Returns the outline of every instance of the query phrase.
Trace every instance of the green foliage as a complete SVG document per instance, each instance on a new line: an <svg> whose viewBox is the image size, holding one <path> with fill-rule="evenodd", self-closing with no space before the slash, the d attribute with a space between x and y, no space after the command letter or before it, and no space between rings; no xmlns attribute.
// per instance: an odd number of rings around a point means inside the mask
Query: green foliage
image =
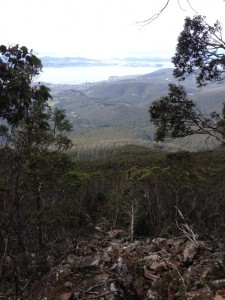
<svg viewBox="0 0 225 300"><path fill-rule="evenodd" d="M33 79L40 74L42 67L41 61L34 55L33 51L28 51L27 47L16 45L7 47L1 44L0 49L0 117L6 120L10 125L16 124L23 119L26 112L34 99L42 99L45 103L51 97L48 88L42 85L35 86L31 85Z"/></svg>
<svg viewBox="0 0 225 300"><path fill-rule="evenodd" d="M184 137L185 136L194 134L197 130L193 127L195 124L196 116L197 118L196 106L192 100L188 100L187 95L183 87L170 84L169 87L169 95L153 102L151 105L149 110L151 118L151 122L155 125L157 129L155 135L156 141L162 141L166 138Z"/></svg>
<svg viewBox="0 0 225 300"><path fill-rule="evenodd" d="M12 255L14 261L10 270L5 270L2 266L3 260L1 260L0 271L0 279L8 272L16 278L36 280L34 273L40 274L48 270L43 266L47 263L37 259L46 256L46 244L58 238L68 226L66 220L62 222L63 207L71 208L72 199L68 199L62 177L75 171L72 161L66 156L59 152L69 149L72 144L67 134L73 129L64 111L56 108L53 111L48 102L51 97L50 91L46 86L39 84L35 85L32 81L41 71L41 61L34 55L32 49L29 53L28 48L16 46L10 47L0 46L0 117L3 123L0 127L1 146L0 151L0 195L1 199L0 206L0 255ZM30 256L32 252L37 256L35 269L31 275L27 266L28 260L24 259ZM78 221L80 212L74 212L73 208L74 220L73 230L77 234L84 223ZM20 280L13 282L14 298L19 298ZM68 194L75 193L79 181L78 177L75 184L68 184ZM73 180L69 178L67 182Z"/></svg>
<svg viewBox="0 0 225 300"><path fill-rule="evenodd" d="M224 116L220 117L219 113L213 112L207 116L203 115L197 107L196 103L192 100L188 99L186 92L182 86L177 86L170 84L169 87L169 95L153 102L150 107L149 111L151 118L151 122L156 126L155 139L157 142L177 138L183 137L195 134L207 134L215 138L219 141L223 143L225 142L225 125Z"/></svg>
<svg viewBox="0 0 225 300"><path fill-rule="evenodd" d="M196 80L199 86L201 86L212 81L220 81L224 79L225 54L224 56L223 52L225 49L225 44L222 38L222 27L218 21L212 26L208 25L205 21L205 17L197 15L192 19L188 17L185 20L184 28L179 37L175 56L171 59L175 66L174 76L182 80L184 80L189 74L196 74Z"/></svg>
<svg viewBox="0 0 225 300"><path fill-rule="evenodd" d="M175 66L174 76L180 80L184 80L188 75L195 74L198 86L202 86L209 82L224 80L225 56L223 52L225 49L225 44L222 38L222 30L221 25L217 22L212 26L207 24L204 17L197 16L192 19L187 17L185 20L184 28L179 37L175 55L172 60ZM177 86L169 84L169 95L153 102L149 109L152 123L156 126L155 141L163 141L166 139L183 137L195 134L206 134L216 138L220 143L225 143L225 133L224 110L221 117L217 112L212 112L207 115L202 114L193 100L188 99L187 94L182 86Z"/></svg>

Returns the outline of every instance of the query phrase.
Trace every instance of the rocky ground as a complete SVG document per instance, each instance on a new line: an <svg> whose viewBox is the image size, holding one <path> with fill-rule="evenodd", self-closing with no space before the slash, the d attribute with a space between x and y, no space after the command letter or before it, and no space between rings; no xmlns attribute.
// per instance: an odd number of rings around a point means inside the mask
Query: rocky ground
<svg viewBox="0 0 225 300"><path fill-rule="evenodd" d="M209 241L194 240L187 236L168 238L159 238L130 241L122 230L115 230L106 232L97 226L91 240L82 240L66 245L59 250L62 254L61 259L56 263L51 255L47 258L52 262L52 268L40 281L36 282L32 290L27 297L31 300L53 300L97 299L101 300L106 299L110 300L117 299L158 299L219 300L225 299L225 244L215 240Z"/></svg>

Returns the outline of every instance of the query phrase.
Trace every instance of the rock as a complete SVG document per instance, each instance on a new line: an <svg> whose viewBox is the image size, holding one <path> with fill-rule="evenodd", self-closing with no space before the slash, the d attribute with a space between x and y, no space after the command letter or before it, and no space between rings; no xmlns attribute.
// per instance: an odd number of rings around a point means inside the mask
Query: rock
<svg viewBox="0 0 225 300"><path fill-rule="evenodd" d="M224 300L225 298L225 289L220 289L222 290L217 290L216 295L214 299L215 300Z"/></svg>
<svg viewBox="0 0 225 300"><path fill-rule="evenodd" d="M152 272L145 268L144 270L144 274L145 278L155 281L158 281L156 280L160 279L160 277L156 275L155 276Z"/></svg>
<svg viewBox="0 0 225 300"><path fill-rule="evenodd" d="M144 257L145 262L145 266L150 268L153 263L156 262L160 261L161 257L160 256L156 254L151 254L153 255L150 255L146 257Z"/></svg>
<svg viewBox="0 0 225 300"><path fill-rule="evenodd" d="M192 243L184 239L178 238L165 239L157 238L152 241L140 240L134 242L124 241L110 237L108 231L103 240L103 233L99 235L101 239L98 241L93 237L90 241L81 240L68 252L62 251L62 260L55 261L55 265L35 286L27 299L32 300L40 300L45 298L50 293L54 294L56 299L64 300L87 299L99 299L113 300L118 299L122 300L131 299L150 299L154 300L163 299L180 299L185 296L183 287L184 283L188 292L185 299L190 300L220 300L224 299L223 289L225 285L224 273L217 273L217 265L222 266L225 254L217 249L213 250L208 250L202 242ZM203 283L211 287L213 291L217 291L215 299L209 287L201 288ZM57 259L61 256L57 253ZM73 294L69 293L70 290Z"/></svg>
<svg viewBox="0 0 225 300"><path fill-rule="evenodd" d="M223 288L225 285L225 279L217 279L219 280L215 280L211 282L211 285L216 289L223 289Z"/></svg>
<svg viewBox="0 0 225 300"><path fill-rule="evenodd" d="M103 254L101 253L96 253L89 255L85 256L81 256L79 257L75 255L70 255L67 257L67 261L71 267L72 266L78 268L85 268L91 266L97 266L102 262L102 258Z"/></svg>
<svg viewBox="0 0 225 300"><path fill-rule="evenodd" d="M214 300L214 299L213 295L211 291L208 287L204 287L204 288L199 289L195 291L188 292L187 295L187 300Z"/></svg>
<svg viewBox="0 0 225 300"><path fill-rule="evenodd" d="M150 269L155 270L159 269L160 265L161 264L157 262L153 262L150 267Z"/></svg>
<svg viewBox="0 0 225 300"><path fill-rule="evenodd" d="M59 300L73 300L73 293L66 293L62 294L59 296Z"/></svg>
<svg viewBox="0 0 225 300"><path fill-rule="evenodd" d="M107 248L106 252L114 254L118 254L120 249L119 245L115 243L113 243Z"/></svg>
<svg viewBox="0 0 225 300"><path fill-rule="evenodd" d="M100 231L102 231L102 228L100 226L96 225L95 228L95 230Z"/></svg>
<svg viewBox="0 0 225 300"><path fill-rule="evenodd" d="M113 229L108 233L109 237L109 238L114 239L120 239L126 236L126 232L124 230L120 229Z"/></svg>
<svg viewBox="0 0 225 300"><path fill-rule="evenodd" d="M191 264L198 251L198 246L196 244L189 242L188 242L183 252L184 263L187 264Z"/></svg>
<svg viewBox="0 0 225 300"><path fill-rule="evenodd" d="M76 266L77 260L78 259L76 255L71 254L67 256L67 263L71 266Z"/></svg>
<svg viewBox="0 0 225 300"><path fill-rule="evenodd" d="M147 299L156 300L160 299L159 298L158 294L157 293L150 290L148 290L147 293Z"/></svg>
<svg viewBox="0 0 225 300"><path fill-rule="evenodd" d="M170 259L166 261L166 267L169 268L173 268L171 269L178 268L179 268L181 263L180 262L179 260L171 259Z"/></svg>
<svg viewBox="0 0 225 300"><path fill-rule="evenodd" d="M126 264L121 256L120 258L119 256L117 263L117 269L120 276L126 283L128 285L132 282L132 278L131 274L130 274Z"/></svg>
<svg viewBox="0 0 225 300"><path fill-rule="evenodd" d="M71 288L73 285L71 282L67 281L64 283L64 287L67 288Z"/></svg>
<svg viewBox="0 0 225 300"><path fill-rule="evenodd" d="M167 239L165 238L156 238L152 240L152 244L153 244L158 247L161 247L166 243Z"/></svg>
<svg viewBox="0 0 225 300"><path fill-rule="evenodd" d="M13 263L11 258L9 257L11 256L5 256L4 260L3 261L3 265L8 268L11 267Z"/></svg>
<svg viewBox="0 0 225 300"><path fill-rule="evenodd" d="M176 239L178 240L171 240L170 247L168 250L169 252L173 254L177 254L183 251L185 246L184 243L184 241L180 239Z"/></svg>

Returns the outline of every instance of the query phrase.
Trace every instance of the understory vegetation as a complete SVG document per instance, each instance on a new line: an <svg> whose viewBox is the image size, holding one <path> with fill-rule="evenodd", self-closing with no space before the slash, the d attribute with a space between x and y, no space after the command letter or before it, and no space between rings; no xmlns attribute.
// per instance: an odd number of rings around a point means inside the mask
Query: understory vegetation
<svg viewBox="0 0 225 300"><path fill-rule="evenodd" d="M106 153L98 158L83 160L74 160L72 150L68 155L52 151L44 153L39 159L34 172L30 169L26 157L21 157L12 149L7 148L1 149L1 159L0 180L1 184L0 195L1 199L0 216L1 239L0 250L2 259L0 263L1 289L19 296L25 286L31 286L34 281L39 279L51 268L48 259L49 253L54 253L59 245L85 238L90 238L96 224L104 220L108 224L106 229L123 228L131 239L145 237L169 237L182 234L179 228L181 224L186 223L203 238L211 238L216 236L222 239L225 226L225 202L224 198L225 184L225 151L216 151L197 153L182 152L174 153L168 153L139 146L124 146L115 150L113 154Z"/></svg>

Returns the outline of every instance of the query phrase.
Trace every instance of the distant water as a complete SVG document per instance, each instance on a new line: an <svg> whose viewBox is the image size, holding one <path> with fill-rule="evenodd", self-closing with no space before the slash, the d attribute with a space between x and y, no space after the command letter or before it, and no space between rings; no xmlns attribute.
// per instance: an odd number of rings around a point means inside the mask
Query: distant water
<svg viewBox="0 0 225 300"><path fill-rule="evenodd" d="M49 67L47 68L43 68L43 73L36 79L39 81L56 84L78 84L88 82L96 82L100 81L105 80L112 76L140 75L150 73L163 67L133 67L111 66L105 66L97 67L93 66L91 67L75 67L53 68Z"/></svg>

